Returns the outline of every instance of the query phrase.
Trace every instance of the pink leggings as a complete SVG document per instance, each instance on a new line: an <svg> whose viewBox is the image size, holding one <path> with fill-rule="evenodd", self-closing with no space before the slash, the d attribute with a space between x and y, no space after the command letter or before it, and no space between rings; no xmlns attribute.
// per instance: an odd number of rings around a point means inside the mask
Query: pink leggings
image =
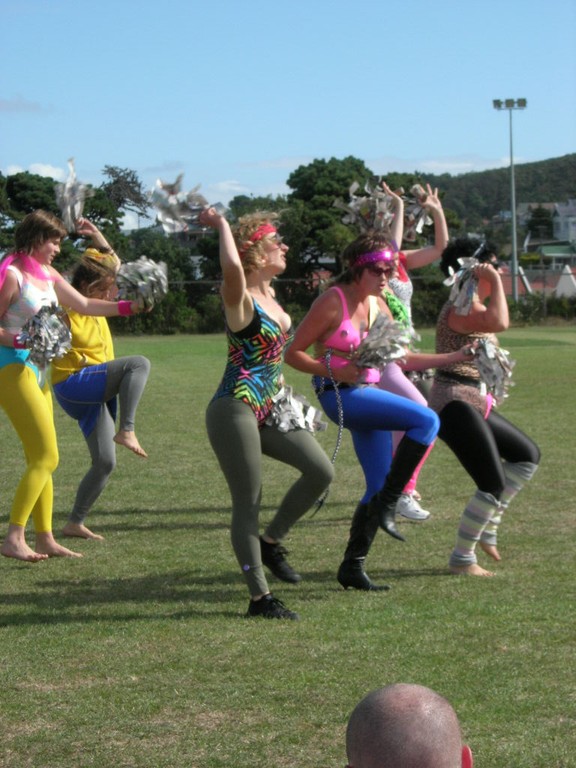
<svg viewBox="0 0 576 768"><path fill-rule="evenodd" d="M385 368L381 375L380 381L378 385L381 389L406 398L423 406L427 406L427 401L415 385L411 382L397 363L389 363ZM404 490L407 493L411 493L415 490L419 474L433 446L433 442L429 447L424 456L416 468L410 480ZM394 453L403 436L404 432L393 432L393 447Z"/></svg>

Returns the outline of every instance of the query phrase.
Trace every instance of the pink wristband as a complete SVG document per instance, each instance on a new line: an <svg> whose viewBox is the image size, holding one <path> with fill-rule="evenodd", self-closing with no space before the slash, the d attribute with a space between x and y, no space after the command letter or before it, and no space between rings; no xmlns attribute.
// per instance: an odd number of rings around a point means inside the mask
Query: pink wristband
<svg viewBox="0 0 576 768"><path fill-rule="evenodd" d="M13 348L21 350L22 349L27 349L26 344L19 340L19 335L15 335L13 338Z"/></svg>
<svg viewBox="0 0 576 768"><path fill-rule="evenodd" d="M132 306L132 302L128 300L119 300L118 303L119 316L128 316L133 315Z"/></svg>

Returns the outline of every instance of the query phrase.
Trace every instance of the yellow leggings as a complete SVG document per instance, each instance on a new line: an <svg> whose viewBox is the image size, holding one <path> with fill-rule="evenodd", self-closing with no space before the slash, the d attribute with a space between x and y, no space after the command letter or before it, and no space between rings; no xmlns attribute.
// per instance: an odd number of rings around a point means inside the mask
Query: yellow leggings
<svg viewBox="0 0 576 768"><path fill-rule="evenodd" d="M0 369L0 405L6 413L22 442L27 466L17 488L10 516L10 523L25 527L31 514L36 533L46 533L52 530L53 495L52 474L58 465L59 457L53 414L52 396L47 382L41 389L34 371L30 367L19 364L10 364Z"/></svg>

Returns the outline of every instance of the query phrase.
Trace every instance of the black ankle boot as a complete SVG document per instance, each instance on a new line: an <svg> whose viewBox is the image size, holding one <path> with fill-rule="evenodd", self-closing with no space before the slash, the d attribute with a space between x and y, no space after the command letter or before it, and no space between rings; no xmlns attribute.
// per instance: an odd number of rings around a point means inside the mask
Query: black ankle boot
<svg viewBox="0 0 576 768"><path fill-rule="evenodd" d="M352 588L365 591L385 591L390 589L390 585L377 585L369 578L364 569L364 558L355 558L357 559L344 560L340 565L337 576L338 581L344 589Z"/></svg>
<svg viewBox="0 0 576 768"><path fill-rule="evenodd" d="M396 526L395 515L397 501L416 468L427 451L428 446L417 442L405 435L400 442L394 456L391 467L383 487L369 502L370 512L377 515L382 529L391 536L401 541L405 541L404 537L400 534Z"/></svg>
<svg viewBox="0 0 576 768"><path fill-rule="evenodd" d="M377 591L389 589L389 585L379 586L373 583L364 570L364 562L377 532L379 523L378 515L370 510L367 503L359 503L355 511L351 523L349 539L343 560L338 571L337 580L345 589L352 588L368 591Z"/></svg>

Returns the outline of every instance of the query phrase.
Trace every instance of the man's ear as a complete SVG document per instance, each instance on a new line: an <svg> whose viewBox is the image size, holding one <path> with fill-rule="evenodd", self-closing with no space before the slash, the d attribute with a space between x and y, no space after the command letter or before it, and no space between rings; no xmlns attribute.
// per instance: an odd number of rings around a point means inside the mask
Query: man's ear
<svg viewBox="0 0 576 768"><path fill-rule="evenodd" d="M473 758L471 750L467 744L462 747L462 768L473 768Z"/></svg>

